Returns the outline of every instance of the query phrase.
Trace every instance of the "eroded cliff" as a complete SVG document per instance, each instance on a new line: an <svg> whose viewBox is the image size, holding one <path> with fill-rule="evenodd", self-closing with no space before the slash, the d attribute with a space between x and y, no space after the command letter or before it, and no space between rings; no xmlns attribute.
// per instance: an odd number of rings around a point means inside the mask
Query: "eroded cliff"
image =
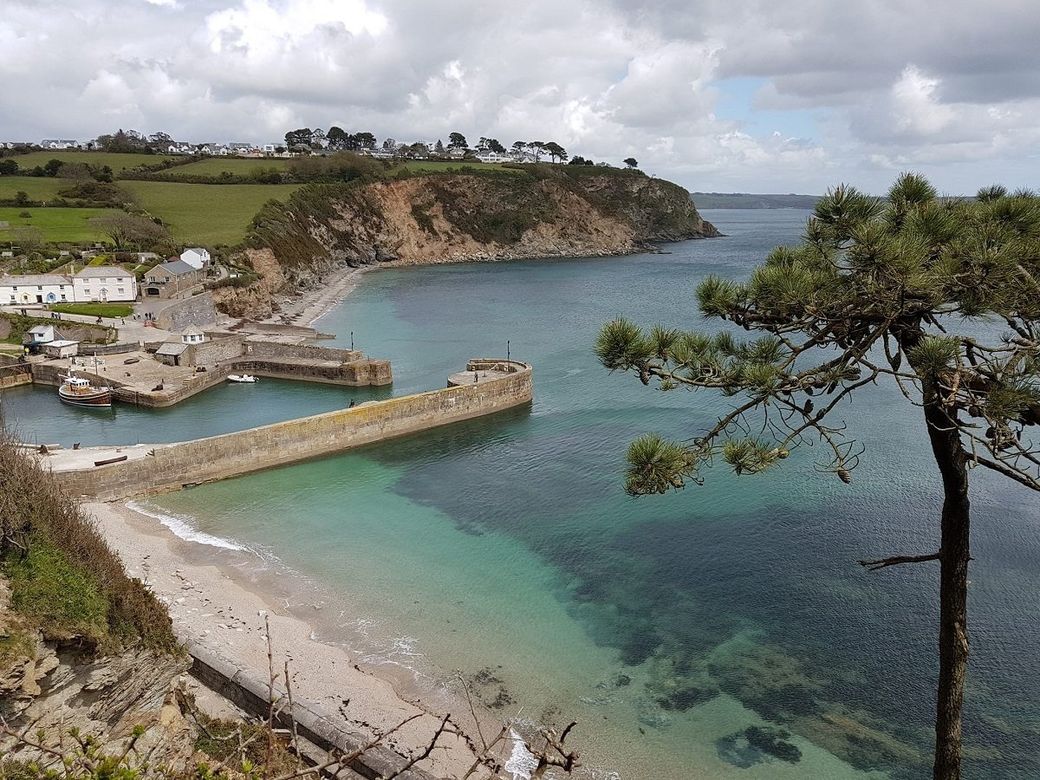
<svg viewBox="0 0 1040 780"><path fill-rule="evenodd" d="M385 262L409 265L567 256L571 257L627 254L651 248L655 243L716 236L719 232L698 214L687 191L677 185L636 172L565 166L530 166L521 170L420 176L345 185L314 185L300 190L285 203L269 203L256 217L244 259L260 277L252 286L219 290L217 298L222 309L235 316L269 316L273 294L298 292L313 287L337 268Z"/></svg>

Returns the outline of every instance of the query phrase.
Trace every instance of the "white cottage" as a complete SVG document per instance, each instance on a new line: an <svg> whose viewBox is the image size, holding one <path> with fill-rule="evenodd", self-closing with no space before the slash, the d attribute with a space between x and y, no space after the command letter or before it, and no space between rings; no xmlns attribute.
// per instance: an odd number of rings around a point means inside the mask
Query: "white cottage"
<svg viewBox="0 0 1040 780"><path fill-rule="evenodd" d="M121 267L115 266L88 266L73 276L75 298L76 302L131 302L137 299L138 289L135 275Z"/></svg>
<svg viewBox="0 0 1040 780"><path fill-rule="evenodd" d="M197 344L205 342L205 335L203 331L195 326L190 325L181 332L181 340L182 344Z"/></svg>
<svg viewBox="0 0 1040 780"><path fill-rule="evenodd" d="M200 270L209 264L211 258L209 252L204 248L196 247L185 249L181 254L179 259L196 270Z"/></svg>
<svg viewBox="0 0 1040 780"><path fill-rule="evenodd" d="M23 305L71 302L75 300L72 280L66 276L55 274L41 274L37 275L13 275L0 277L0 305Z"/></svg>

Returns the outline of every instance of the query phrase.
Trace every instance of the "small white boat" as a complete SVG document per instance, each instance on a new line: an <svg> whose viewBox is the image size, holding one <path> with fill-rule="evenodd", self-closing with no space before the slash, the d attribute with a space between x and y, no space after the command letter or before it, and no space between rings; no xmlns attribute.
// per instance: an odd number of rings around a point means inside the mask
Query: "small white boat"
<svg viewBox="0 0 1040 780"><path fill-rule="evenodd" d="M59 398L62 402L76 406L90 408L111 408L113 396L112 388L106 386L98 387L92 385L89 380L75 376L71 368L68 374L62 377L63 382L58 391Z"/></svg>
<svg viewBox="0 0 1040 780"><path fill-rule="evenodd" d="M228 382L239 383L255 383L258 381L256 377L246 374L238 375L240 374L230 374L227 378Z"/></svg>

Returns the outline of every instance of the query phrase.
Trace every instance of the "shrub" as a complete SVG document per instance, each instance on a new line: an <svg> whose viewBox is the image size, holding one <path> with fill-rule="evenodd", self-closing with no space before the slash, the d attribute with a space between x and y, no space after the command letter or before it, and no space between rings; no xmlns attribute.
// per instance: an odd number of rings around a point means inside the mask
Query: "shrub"
<svg viewBox="0 0 1040 780"><path fill-rule="evenodd" d="M128 578L118 557L110 550L95 525L47 471L43 470L32 455L14 445L9 436L0 430L0 557L3 569L11 581L13 606L48 635L58 638L80 637L86 645L102 652L113 652L124 646L139 643L151 648L173 651L177 646L167 611L139 580Z"/></svg>

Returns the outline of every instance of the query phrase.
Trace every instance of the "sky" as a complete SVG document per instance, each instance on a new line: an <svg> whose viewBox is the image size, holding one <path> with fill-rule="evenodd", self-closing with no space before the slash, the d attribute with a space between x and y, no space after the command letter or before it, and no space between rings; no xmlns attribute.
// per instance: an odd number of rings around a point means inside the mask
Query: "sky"
<svg viewBox="0 0 1040 780"><path fill-rule="evenodd" d="M945 194L968 194L989 183L1035 188L1040 182L1040 0L597 0L530 0L508 3L472 0L2 0L0 34L0 140L89 139L118 128L167 132L180 140L274 142L294 127L341 127L405 141L445 139L454 129L475 139L559 141L570 153L618 164L632 155L646 172L676 181L691 190L819 193L841 182L882 193L901 170L921 171Z"/></svg>

